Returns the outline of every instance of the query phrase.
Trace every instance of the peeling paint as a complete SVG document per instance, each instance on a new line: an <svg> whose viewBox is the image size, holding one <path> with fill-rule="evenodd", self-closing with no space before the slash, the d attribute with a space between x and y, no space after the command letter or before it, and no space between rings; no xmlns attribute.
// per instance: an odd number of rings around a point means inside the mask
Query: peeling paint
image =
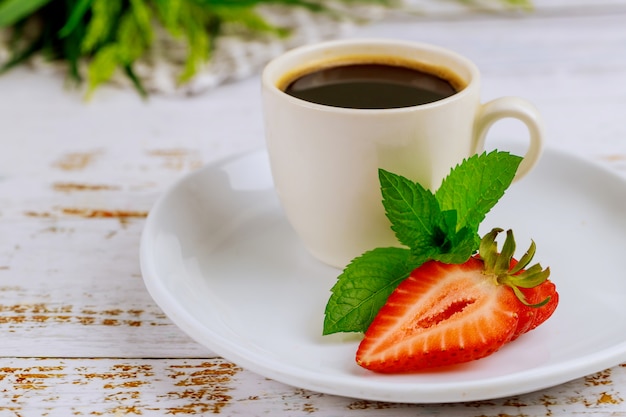
<svg viewBox="0 0 626 417"><path fill-rule="evenodd" d="M52 213L48 212L27 211L26 211L22 213L27 217L40 218L50 218L54 217Z"/></svg>
<svg viewBox="0 0 626 417"><path fill-rule="evenodd" d="M231 380L242 369L229 362L214 363L210 362L204 362L199 365L174 365L170 367L170 378L175 380L174 386L185 388L181 390L168 392L168 397L190 400L188 404L178 407L171 407L167 408L167 414L175 415L186 414L190 415L204 413L220 413L223 408L230 403L233 398L229 395Z"/></svg>
<svg viewBox="0 0 626 417"><path fill-rule="evenodd" d="M196 150L177 148L173 148L169 149L157 149L149 150L146 152L148 156L155 157L162 159L164 168L178 171L183 170L194 170L200 168L203 164L200 153Z"/></svg>
<svg viewBox="0 0 626 417"><path fill-rule="evenodd" d="M102 153L101 151L93 151L89 152L74 152L65 154L52 164L54 167L65 171L72 171L83 170L88 166L94 161L96 157Z"/></svg>
<svg viewBox="0 0 626 417"><path fill-rule="evenodd" d="M59 214L68 216L79 217L89 219L117 219L123 225L127 224L132 219L145 219L148 215L148 211L138 210L99 209L87 208L83 208L61 207L62 208L57 208L53 211L24 211L23 215L27 217L47 219L58 219ZM53 232L62 231L59 229L51 228L47 228L46 231ZM110 231L107 237L111 237Z"/></svg>
<svg viewBox="0 0 626 417"><path fill-rule="evenodd" d="M73 305L61 305L53 306L43 303L35 304L0 304L0 324L11 328L18 325L22 326L27 325L33 328L42 327L50 323L67 324L117 326L140 327L146 322L146 314L144 310L133 308L125 310L121 309L110 309L98 310L90 308L83 308L75 313ZM159 311L149 314L150 325L164 324L153 322L166 320L166 317Z"/></svg>
<svg viewBox="0 0 626 417"><path fill-rule="evenodd" d="M620 154L610 154L602 156L602 160L603 159L610 162L614 162L625 161L626 159L626 155Z"/></svg>
<svg viewBox="0 0 626 417"><path fill-rule="evenodd" d="M395 408L399 405L394 403L384 402L380 402L364 400L359 400L351 402L346 408L350 410L379 410Z"/></svg>
<svg viewBox="0 0 626 417"><path fill-rule="evenodd" d="M91 209L89 208L62 208L61 212L66 215L77 216L85 218L115 218L121 221L133 218L143 218L147 217L148 211L124 210Z"/></svg>
<svg viewBox="0 0 626 417"><path fill-rule="evenodd" d="M588 386L612 385L612 381L611 377L612 373L611 368L603 371L584 377L585 384Z"/></svg>
<svg viewBox="0 0 626 417"><path fill-rule="evenodd" d="M62 415L127 416L137 415L156 416L213 415L329 415L327 407L332 404L333 415L357 416L400 415L456 415L460 417L532 417L553 415L552 406L555 415L602 414L620 415L623 402L618 393L602 385L585 388L585 378L541 392L495 400L453 404L408 404L381 402L334 397L303 389L289 387L243 370L236 365L220 358L202 359L52 359L8 359L7 365L0 368L0 415L20 416L53 414L62 410ZM616 373L617 366L613 371L613 379L623 381L624 376ZM576 402L564 401L566 393L578 398Z"/></svg>
<svg viewBox="0 0 626 417"><path fill-rule="evenodd" d="M119 190L120 186L101 184L95 184L75 183L69 182L59 183L59 182L52 185L53 190L60 192L68 193L75 192L84 192L89 191L93 192L98 191L108 191Z"/></svg>
<svg viewBox="0 0 626 417"><path fill-rule="evenodd" d="M597 404L620 404L624 401L622 399L611 394L606 392L602 392L597 401Z"/></svg>

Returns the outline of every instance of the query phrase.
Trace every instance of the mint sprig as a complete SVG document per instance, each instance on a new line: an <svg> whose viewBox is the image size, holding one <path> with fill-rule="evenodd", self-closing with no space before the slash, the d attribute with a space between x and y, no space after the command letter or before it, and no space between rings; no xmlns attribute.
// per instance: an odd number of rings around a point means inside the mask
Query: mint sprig
<svg viewBox="0 0 626 417"><path fill-rule="evenodd" d="M354 259L344 271L332 289L333 294L327 303L324 327L324 334L339 332L359 332L372 321L380 308L399 283L409 276L415 264L411 259L411 253L408 249L390 247L374 249Z"/></svg>
<svg viewBox="0 0 626 417"><path fill-rule="evenodd" d="M413 270L429 260L437 260L445 263L459 264L464 262L477 251L480 241L478 230L487 213L494 207L512 182L522 158L506 152L493 151L472 156L453 168L434 194L423 186L399 175L380 169L379 174L383 204L392 229L402 247L378 248L369 251L354 259L344 270L331 290L331 296L326 306L323 335L341 332L364 332L392 292Z"/></svg>

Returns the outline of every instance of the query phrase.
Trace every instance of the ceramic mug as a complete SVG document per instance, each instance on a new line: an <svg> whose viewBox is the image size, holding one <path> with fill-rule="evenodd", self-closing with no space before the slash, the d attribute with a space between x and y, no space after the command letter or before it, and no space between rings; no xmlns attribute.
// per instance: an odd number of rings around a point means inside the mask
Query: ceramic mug
<svg viewBox="0 0 626 417"><path fill-rule="evenodd" d="M262 75L262 95L267 147L272 174L279 199L288 220L304 244L315 257L332 266L343 268L355 257L375 247L399 246L382 206L378 173L379 167L404 176L432 190L436 189L452 168L466 158L483 150L487 132L492 124L501 118L514 118L523 122L529 131L529 146L517 173L516 180L526 175L539 159L543 144L543 128L540 114L530 103L518 97L502 97L484 104L480 102L480 74L474 63L454 52L434 45L394 40L372 39L356 39L325 42L296 48L272 60L265 68ZM287 85L304 74L321 68L349 64L411 62L454 74L463 84L455 94L435 102L408 107L379 109L360 109L336 107L314 103L293 97L284 92Z"/></svg>

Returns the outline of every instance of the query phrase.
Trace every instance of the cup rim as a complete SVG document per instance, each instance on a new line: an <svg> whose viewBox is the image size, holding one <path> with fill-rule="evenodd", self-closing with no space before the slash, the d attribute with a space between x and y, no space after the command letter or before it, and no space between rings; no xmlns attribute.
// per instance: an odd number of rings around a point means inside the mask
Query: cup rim
<svg viewBox="0 0 626 417"><path fill-rule="evenodd" d="M440 107L452 102L460 100L479 87L480 79L480 74L476 65L466 57L450 49L437 45L423 42L393 39L389 38L355 38L324 41L300 46L287 51L269 61L265 66L261 75L261 80L263 89L284 99L296 105L322 111L370 115L374 113L397 113L412 112ZM451 59L463 66L469 75L466 86L461 90L451 96L430 103L404 107L376 109L346 108L315 103L291 96L277 86L276 82L284 75L298 67L294 65L286 69L280 70L281 66L299 56L304 56L334 48L342 48L352 46L359 47L364 46L389 47L419 50L437 54L447 59ZM307 65L299 61L300 68Z"/></svg>

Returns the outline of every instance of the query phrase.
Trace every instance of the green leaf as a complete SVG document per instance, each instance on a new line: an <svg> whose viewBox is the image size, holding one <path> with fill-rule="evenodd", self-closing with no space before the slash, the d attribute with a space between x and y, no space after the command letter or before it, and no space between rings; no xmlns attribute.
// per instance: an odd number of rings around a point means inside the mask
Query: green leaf
<svg viewBox="0 0 626 417"><path fill-rule="evenodd" d="M51 1L52 0L5 0L0 3L0 28L10 26L27 17Z"/></svg>
<svg viewBox="0 0 626 417"><path fill-rule="evenodd" d="M130 64L126 64L124 67L124 70L126 74L132 82L134 86L137 90L143 99L147 98L147 92L143 86L140 79L138 78Z"/></svg>
<svg viewBox="0 0 626 417"><path fill-rule="evenodd" d="M422 186L396 174L380 169L379 176L383 201L387 216L392 224L392 229L395 233L400 243L411 248L426 246L431 246L435 240L435 227L441 214L438 203L433 194Z"/></svg>
<svg viewBox="0 0 626 417"><path fill-rule="evenodd" d="M372 250L353 260L339 277L326 308L324 327L324 334L339 332L364 332L393 290L416 268L429 259L451 264L461 264L468 260L482 244L477 230L480 222L503 194L513 179L521 158L507 153L495 151L471 157L453 169L435 194L419 184L379 168L379 177L385 210L398 240L409 248L380 248ZM495 229L484 242L494 242L499 229ZM531 274L529 280L534 282L535 276Z"/></svg>
<svg viewBox="0 0 626 417"><path fill-rule="evenodd" d="M184 69L178 78L179 82L183 83L190 80L196 74L198 65L207 60L210 54L210 37L212 33L206 28L210 26L213 16L207 13L196 5L189 3L184 3L180 11L180 22L183 33L187 41L188 51Z"/></svg>
<svg viewBox="0 0 626 417"><path fill-rule="evenodd" d="M514 177L522 158L506 152L494 151L473 156L467 159L461 164L454 168L444 180L435 195L441 210L455 210L457 214L457 231L466 226L477 233L479 225L487 214L504 194Z"/></svg>
<svg viewBox="0 0 626 417"><path fill-rule="evenodd" d="M448 264L461 264L465 262L475 253L479 243L478 235L472 230L466 227L465 227L455 233L448 235L445 244L440 246L438 251L432 256L432 259Z"/></svg>
<svg viewBox="0 0 626 417"><path fill-rule="evenodd" d="M86 13L92 5L93 0L79 0L72 8L70 16L65 24L61 29L58 34L60 38L66 37L75 30L82 20Z"/></svg>
<svg viewBox="0 0 626 417"><path fill-rule="evenodd" d="M499 2L506 6L507 6L513 9L521 9L527 11L533 10L533 2L530 0L500 0ZM489 4L489 2L485 2L480 0L458 0L462 3L464 3L470 6L474 6L479 7L484 6ZM499 1L493 0L494 3L497 3Z"/></svg>
<svg viewBox="0 0 626 417"><path fill-rule="evenodd" d="M121 19L116 36L116 43L118 46L121 62L125 65L130 64L141 57L148 48L152 40L152 33L149 27L145 28L145 20L146 16L142 16L146 11L137 12L134 5L131 12L124 14ZM130 4L138 3L136 0Z"/></svg>
<svg viewBox="0 0 626 417"><path fill-rule="evenodd" d="M158 17L163 25L170 34L175 37L181 36L182 32L179 22L182 5L182 0L154 0Z"/></svg>
<svg viewBox="0 0 626 417"><path fill-rule="evenodd" d="M146 46L152 42L153 36L153 30L151 22L152 12L144 0L130 0L132 15L138 31L138 35L142 38ZM140 55L136 57L139 58Z"/></svg>
<svg viewBox="0 0 626 417"><path fill-rule="evenodd" d="M113 75L116 69L121 64L119 46L115 44L111 44L100 49L88 67L88 76L89 82L87 94L87 98L89 98L100 84L109 80Z"/></svg>
<svg viewBox="0 0 626 417"><path fill-rule="evenodd" d="M122 9L122 4L121 0L93 0L91 11L91 18L87 27L86 33L81 43L81 51L85 54L93 52L99 47L112 38L118 23Z"/></svg>
<svg viewBox="0 0 626 417"><path fill-rule="evenodd" d="M505 4L515 8L520 8L529 11L533 10L534 8L533 4L531 0L503 0Z"/></svg>
<svg viewBox="0 0 626 417"><path fill-rule="evenodd" d="M362 255L352 261L338 278L337 282L332 289L332 294L326 306L323 335L339 332L364 332L387 299L400 282L409 276L412 270L423 263L426 259L413 257L409 249L397 248L377 248Z"/></svg>

